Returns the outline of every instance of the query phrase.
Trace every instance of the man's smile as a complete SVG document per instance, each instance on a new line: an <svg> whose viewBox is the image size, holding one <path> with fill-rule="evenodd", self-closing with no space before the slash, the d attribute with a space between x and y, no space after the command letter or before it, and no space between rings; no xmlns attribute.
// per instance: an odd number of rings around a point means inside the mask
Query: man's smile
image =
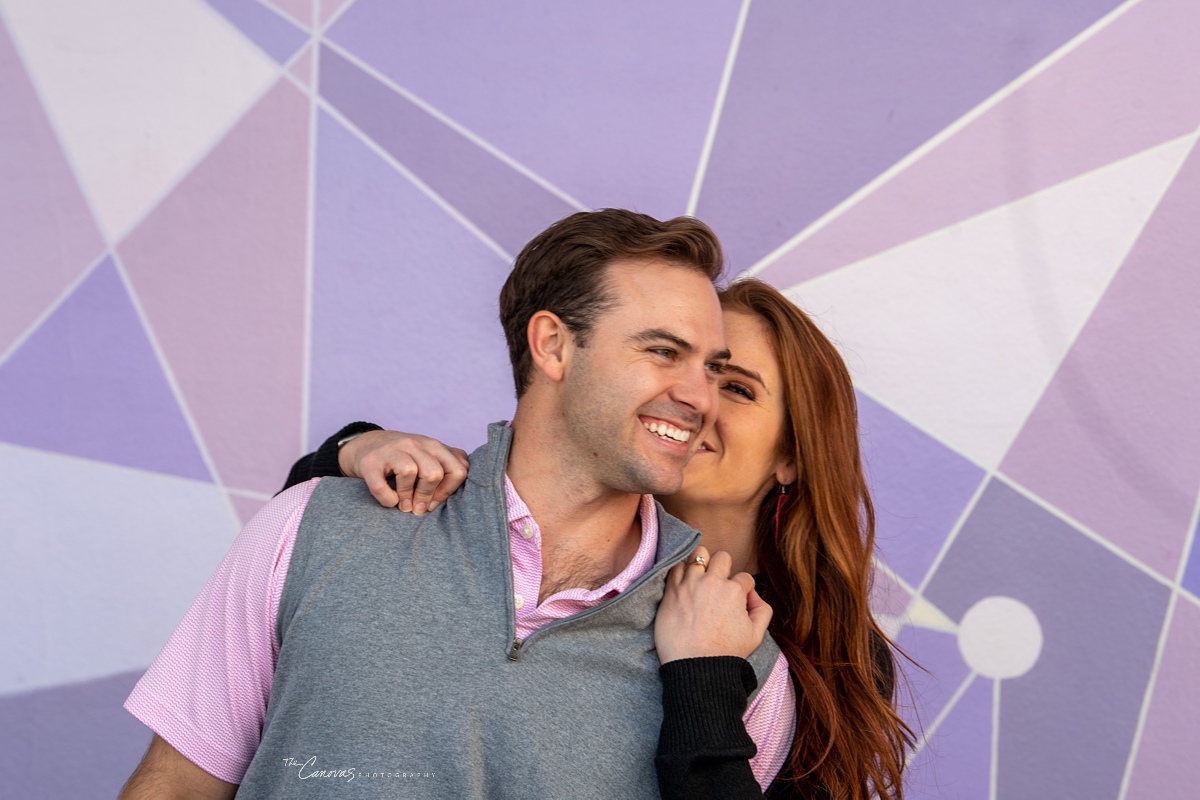
<svg viewBox="0 0 1200 800"><path fill-rule="evenodd" d="M660 438L679 443L686 443L691 439L693 431L688 429L680 428L665 421L651 418L640 418L643 427Z"/></svg>

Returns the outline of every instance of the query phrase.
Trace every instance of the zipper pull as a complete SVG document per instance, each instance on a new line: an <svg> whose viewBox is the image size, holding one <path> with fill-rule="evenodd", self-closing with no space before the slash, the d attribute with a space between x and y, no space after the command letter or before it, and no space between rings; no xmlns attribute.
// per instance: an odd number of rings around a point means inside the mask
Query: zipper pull
<svg viewBox="0 0 1200 800"><path fill-rule="evenodd" d="M508 659L513 662L519 661L520 649L523 641L515 638L508 654Z"/></svg>

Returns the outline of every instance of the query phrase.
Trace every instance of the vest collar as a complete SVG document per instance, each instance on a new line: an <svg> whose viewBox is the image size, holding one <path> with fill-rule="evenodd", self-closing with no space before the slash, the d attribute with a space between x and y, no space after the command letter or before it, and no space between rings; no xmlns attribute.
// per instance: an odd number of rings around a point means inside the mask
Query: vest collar
<svg viewBox="0 0 1200 800"><path fill-rule="evenodd" d="M506 469L514 432L507 422L501 421L488 425L488 442L471 454L470 462L469 479L483 486L494 487L503 494ZM679 560L694 548L700 536L696 531L668 513L656 501L655 506L658 514L659 530L656 563Z"/></svg>

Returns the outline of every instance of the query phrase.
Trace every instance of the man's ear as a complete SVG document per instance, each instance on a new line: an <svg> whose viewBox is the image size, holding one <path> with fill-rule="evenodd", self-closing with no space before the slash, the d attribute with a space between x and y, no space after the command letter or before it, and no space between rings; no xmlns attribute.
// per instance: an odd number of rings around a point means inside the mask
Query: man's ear
<svg viewBox="0 0 1200 800"><path fill-rule="evenodd" d="M559 382L566 376L574 346L574 337L560 318L552 312L542 310L537 312L531 317L527 329L528 343L534 367L553 382Z"/></svg>

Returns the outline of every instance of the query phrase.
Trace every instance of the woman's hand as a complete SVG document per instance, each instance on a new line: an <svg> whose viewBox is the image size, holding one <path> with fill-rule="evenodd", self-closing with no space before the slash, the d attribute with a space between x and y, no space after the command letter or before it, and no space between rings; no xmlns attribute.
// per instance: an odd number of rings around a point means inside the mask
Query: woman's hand
<svg viewBox="0 0 1200 800"><path fill-rule="evenodd" d="M709 558L708 550L701 545L688 559L672 568L668 575L664 596L655 618L655 642L661 664L684 658L731 655L747 658L760 645L772 615L772 608L760 598L755 590L753 577L746 573L731 574L732 561L728 553L721 551ZM704 565L697 563L697 556L705 561Z"/></svg>
<svg viewBox="0 0 1200 800"><path fill-rule="evenodd" d="M435 439L419 435L392 431L370 431L355 437L340 448L338 455L339 466L345 476L362 478L377 501L385 507L399 506L400 510L421 515L443 503L465 480L468 468L467 453L461 449L449 447ZM395 477L395 490L388 483L388 477Z"/></svg>

